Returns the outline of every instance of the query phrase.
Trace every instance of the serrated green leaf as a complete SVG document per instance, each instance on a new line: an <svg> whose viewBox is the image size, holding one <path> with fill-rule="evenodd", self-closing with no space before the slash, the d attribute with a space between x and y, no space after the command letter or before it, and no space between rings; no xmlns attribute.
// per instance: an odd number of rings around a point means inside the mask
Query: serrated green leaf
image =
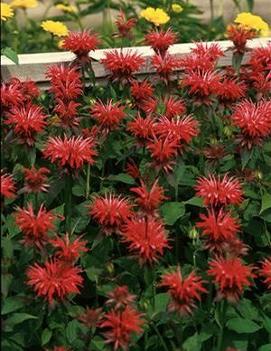
<svg viewBox="0 0 271 351"><path fill-rule="evenodd" d="M131 185L135 184L135 180L129 175L124 173L120 173L120 174L115 175L111 175L106 179L113 181L120 182Z"/></svg>
<svg viewBox="0 0 271 351"><path fill-rule="evenodd" d="M185 207L183 203L179 202L168 202L164 204L160 208L162 216L165 222L165 224L169 225L173 225L177 220L185 214Z"/></svg>
<svg viewBox="0 0 271 351"><path fill-rule="evenodd" d="M52 331L47 328L43 330L41 337L41 345L43 346L47 344L50 340L52 336Z"/></svg>
<svg viewBox="0 0 271 351"><path fill-rule="evenodd" d="M72 344L77 337L77 333L78 329L80 326L78 321L74 320L70 321L72 322L69 322L66 328L66 335L68 342Z"/></svg>
<svg viewBox="0 0 271 351"><path fill-rule="evenodd" d="M199 207L204 207L203 202L204 201L200 198L198 197L194 197L184 202L185 204Z"/></svg>
<svg viewBox="0 0 271 351"><path fill-rule="evenodd" d="M1 312L2 315L8 314L17 310L24 306L24 303L21 298L20 300L18 297L7 297L3 302L3 306Z"/></svg>
<svg viewBox="0 0 271 351"><path fill-rule="evenodd" d="M244 333L253 333L257 331L263 327L260 326L256 323L248 319L242 318L232 318L234 319L230 319L226 324L227 328L241 334Z"/></svg>
<svg viewBox="0 0 271 351"><path fill-rule="evenodd" d="M32 319L39 319L37 318L39 317L35 316L25 313L14 313L11 317L7 319L5 323L10 326L13 326L21 323L27 320Z"/></svg>

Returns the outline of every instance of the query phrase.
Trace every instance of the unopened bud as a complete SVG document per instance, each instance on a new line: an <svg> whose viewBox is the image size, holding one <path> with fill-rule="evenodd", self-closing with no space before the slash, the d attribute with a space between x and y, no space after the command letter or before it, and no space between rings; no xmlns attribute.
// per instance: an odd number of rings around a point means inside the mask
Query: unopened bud
<svg viewBox="0 0 271 351"><path fill-rule="evenodd" d="M194 240L198 238L199 236L199 234L196 228L194 227L192 228L191 228L188 234L189 238Z"/></svg>
<svg viewBox="0 0 271 351"><path fill-rule="evenodd" d="M230 137L232 134L232 129L230 127L226 126L227 127L224 127L223 131L224 135L227 135L225 136Z"/></svg>
<svg viewBox="0 0 271 351"><path fill-rule="evenodd" d="M255 177L260 180L261 180L263 176L261 171L257 170L255 172Z"/></svg>
<svg viewBox="0 0 271 351"><path fill-rule="evenodd" d="M109 262L106 266L106 268L109 274L112 274L114 271L114 266L112 262Z"/></svg>

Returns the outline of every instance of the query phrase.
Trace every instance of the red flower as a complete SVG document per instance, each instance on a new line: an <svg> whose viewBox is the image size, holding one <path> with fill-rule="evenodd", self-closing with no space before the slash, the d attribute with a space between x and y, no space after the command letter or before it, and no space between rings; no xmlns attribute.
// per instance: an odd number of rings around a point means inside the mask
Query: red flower
<svg viewBox="0 0 271 351"><path fill-rule="evenodd" d="M70 349L65 348L67 347L61 346L54 346L53 351L69 351Z"/></svg>
<svg viewBox="0 0 271 351"><path fill-rule="evenodd" d="M50 159L51 163L56 163L62 167L69 167L72 169L78 169L83 167L84 163L87 163L91 165L94 163L93 157L97 155L96 151L94 149L94 141L90 138L85 139L80 136L74 137L76 136L68 137L65 135L63 140L59 137L49 137L48 141L44 150L43 151L44 157Z"/></svg>
<svg viewBox="0 0 271 351"><path fill-rule="evenodd" d="M66 67L62 64L63 65L56 65L50 66L46 73L46 77L50 79L51 86L49 90L54 94L56 98L63 100L72 100L78 98L82 93L82 84L80 78L80 73L73 67Z"/></svg>
<svg viewBox="0 0 271 351"><path fill-rule="evenodd" d="M108 328L104 335L106 339L106 343L110 343L114 345L114 350L121 348L128 351L128 346L131 340L131 337L133 333L139 334L142 330L141 325L142 327L143 321L141 318L142 314L137 311L133 308L127 305L123 311L117 310L118 311L112 310L105 314L104 319L100 325L101 328Z"/></svg>
<svg viewBox="0 0 271 351"><path fill-rule="evenodd" d="M1 170L1 195L6 198L10 198L10 199L15 197L15 193L16 189L15 187L15 183L13 179L13 176L7 173L3 173L3 170Z"/></svg>
<svg viewBox="0 0 271 351"><path fill-rule="evenodd" d="M131 84L131 94L134 99L139 103L143 101L141 100L145 100L153 96L153 89L152 85L146 80L140 81L133 80Z"/></svg>
<svg viewBox="0 0 271 351"><path fill-rule="evenodd" d="M73 242L70 241L69 236L67 233L64 237L56 237L55 239L51 239L49 242L51 243L53 247L57 249L57 252L55 253L55 257L60 260L64 262L71 263L71 264L75 262L80 256L82 252L87 252L88 250L86 246L87 242L88 241L80 241L81 237L76 238Z"/></svg>
<svg viewBox="0 0 271 351"><path fill-rule="evenodd" d="M192 71L186 74L183 79L181 83L182 87L186 87L189 89L189 93L196 99L196 102L201 103L210 104L210 96L216 94L219 88L220 84L220 78L219 74L214 71L210 70L206 71L202 70L198 70L196 71Z"/></svg>
<svg viewBox="0 0 271 351"><path fill-rule="evenodd" d="M186 110L185 104L184 104L183 100L174 98L175 97L171 96L164 101L165 107L165 112L164 114L166 118L171 119L173 118L184 114Z"/></svg>
<svg viewBox="0 0 271 351"><path fill-rule="evenodd" d="M265 77L264 73L258 72L252 72L250 76L250 77L252 81L252 86L255 90L257 94L257 97L260 98L263 96L269 97L268 96L270 95L271 87L271 73L270 73L266 76Z"/></svg>
<svg viewBox="0 0 271 351"><path fill-rule="evenodd" d="M255 30L239 24L232 24L227 27L227 35L228 39L232 41L234 45L234 49L236 53L242 54L247 50L246 47L247 40L249 40L255 38L257 34Z"/></svg>
<svg viewBox="0 0 271 351"><path fill-rule="evenodd" d="M85 312L81 314L78 318L78 320L84 324L87 328L95 328L98 324L102 317L102 308L93 309L93 308L86 307Z"/></svg>
<svg viewBox="0 0 271 351"><path fill-rule="evenodd" d="M263 71L270 72L271 68L271 44L269 43L268 42L267 46L261 47L256 48L252 50L249 62L249 65L251 65L253 71L258 71L262 72Z"/></svg>
<svg viewBox="0 0 271 351"><path fill-rule="evenodd" d="M146 44L151 46L156 53L162 55L160 56L164 56L168 49L171 45L175 44L176 40L176 34L170 29L165 30L167 31L161 30L152 31L145 36L145 40Z"/></svg>
<svg viewBox="0 0 271 351"><path fill-rule="evenodd" d="M119 13L115 22L116 25L118 30L118 36L124 38L131 38L131 31L135 26L137 21L135 18L127 19L125 13L121 10Z"/></svg>
<svg viewBox="0 0 271 351"><path fill-rule="evenodd" d="M171 170L172 170L172 166L174 163L173 157L174 158L177 156L178 150L180 147L179 140L175 137L169 135L164 138L160 137L159 139L155 137L154 136L153 141L148 142L147 147L150 152L153 159L154 163L157 167L162 168L167 172Z"/></svg>
<svg viewBox="0 0 271 351"><path fill-rule="evenodd" d="M136 137L140 145L143 144L153 135L155 126L154 120L150 117L142 118L139 114L135 119L127 124L127 128L131 133L134 137Z"/></svg>
<svg viewBox="0 0 271 351"><path fill-rule="evenodd" d="M234 102L239 99L245 96L246 92L246 88L245 84L241 82L237 82L236 80L232 80L225 77L219 86L217 93L219 100L225 104L229 104Z"/></svg>
<svg viewBox="0 0 271 351"><path fill-rule="evenodd" d="M138 106L147 114L145 115L150 115L154 113L156 110L158 106L158 100L155 98L151 98L151 97L144 100L143 100L141 104Z"/></svg>
<svg viewBox="0 0 271 351"><path fill-rule="evenodd" d="M235 205L239 205L243 200L243 194L240 183L236 178L230 177L226 174L221 180L220 176L216 177L213 175L209 175L209 177L202 177L198 179L197 184L195 188L197 192L197 196L202 197L206 206L225 206L231 204Z"/></svg>
<svg viewBox="0 0 271 351"><path fill-rule="evenodd" d="M196 55L199 60L202 59L208 60L214 63L220 58L224 56L224 52L221 47L217 44L214 43L210 44L209 44L201 42L194 44L197 46L191 50L192 54Z"/></svg>
<svg viewBox="0 0 271 351"><path fill-rule="evenodd" d="M115 311L116 310L121 309L126 306L131 305L132 305L135 300L136 296L129 293L129 288L125 285L116 287L113 291L112 291L107 294L108 298L109 298L106 303L108 305L114 306Z"/></svg>
<svg viewBox="0 0 271 351"><path fill-rule="evenodd" d="M107 70L111 72L111 76L112 80L125 81L131 81L133 74L138 71L145 61L143 57L135 52L128 50L126 52L114 50L105 53L105 58L102 59L101 62Z"/></svg>
<svg viewBox="0 0 271 351"><path fill-rule="evenodd" d="M72 52L76 55L78 60L82 63L88 62L91 60L88 56L89 52L92 51L96 50L98 46L100 43L100 41L95 33L91 33L88 31L85 31L81 32L69 32L69 34L64 38L62 46L63 48Z"/></svg>
<svg viewBox="0 0 271 351"><path fill-rule="evenodd" d="M80 104L74 101L64 101L58 98L56 100L57 103L54 109L54 112L60 117L61 123L63 127L74 127L79 125L79 122L77 109L80 105Z"/></svg>
<svg viewBox="0 0 271 351"><path fill-rule="evenodd" d="M271 257L267 258L261 262L261 269L259 271L259 275L264 278L264 282L267 286L268 289L271 290Z"/></svg>
<svg viewBox="0 0 271 351"><path fill-rule="evenodd" d="M151 59L151 62L157 73L165 83L168 83L170 79L170 75L179 65L179 61L173 56L167 53L163 56L159 54L154 55Z"/></svg>
<svg viewBox="0 0 271 351"><path fill-rule="evenodd" d="M32 166L31 169L24 168L25 186L25 190L30 193L37 193L42 191L47 192L47 188L50 186L47 184L48 176L49 172L50 174L50 170L45 167L41 167L40 169L36 169L35 166Z"/></svg>
<svg viewBox="0 0 271 351"><path fill-rule="evenodd" d="M204 148L203 153L205 157L209 160L213 162L217 162L221 160L226 154L224 146L220 144L213 144L208 147Z"/></svg>
<svg viewBox="0 0 271 351"><path fill-rule="evenodd" d="M268 137L271 133L271 101L263 100L257 103L252 103L254 102L246 100L238 104L235 109L231 117L233 124L241 129L243 135L252 143L254 138L256 143L258 138Z"/></svg>
<svg viewBox="0 0 271 351"><path fill-rule="evenodd" d="M39 97L40 93L40 91L35 82L31 80L27 80L23 82L19 81L19 79L15 78L12 79L16 85L16 82L20 87L21 91L23 95L23 101L25 102L29 101L29 102L34 98L35 98Z"/></svg>
<svg viewBox="0 0 271 351"><path fill-rule="evenodd" d="M7 112L7 119L4 124L11 125L15 134L20 138L21 142L26 143L31 146L34 143L36 134L42 131L47 124L45 120L46 116L43 112L41 107L29 103L25 106L14 106L8 114Z"/></svg>
<svg viewBox="0 0 271 351"><path fill-rule="evenodd" d="M175 311L183 315L191 314L193 309L196 307L196 300L201 301L201 294L208 292L203 286L203 280L192 271L187 278L183 278L179 267L175 272L167 273L162 276L162 280L160 284L161 287L165 287L167 288L172 300L169 306L169 311L173 312Z"/></svg>
<svg viewBox="0 0 271 351"><path fill-rule="evenodd" d="M114 129L116 129L125 116L124 109L126 107L120 105L119 103L115 103L114 104L112 100L110 100L105 104L101 101L95 103L91 108L91 115L96 121L97 119L98 124L107 131Z"/></svg>
<svg viewBox="0 0 271 351"><path fill-rule="evenodd" d="M122 224L127 221L127 219L131 216L132 212L132 207L127 200L119 196L117 197L111 194L107 194L106 196L102 197L96 197L93 202L90 208L90 215L93 216L96 221L101 225L102 225L106 235L110 235L113 232L119 229Z"/></svg>
<svg viewBox="0 0 271 351"><path fill-rule="evenodd" d="M141 186L139 187L134 187L129 190L137 194L137 198L136 201L139 206L145 211L149 214L153 214L153 211L159 207L161 203L166 197L164 194L164 190L158 183L158 178L153 184L149 190L148 189L145 183L141 180L140 179Z"/></svg>
<svg viewBox="0 0 271 351"><path fill-rule="evenodd" d="M13 107L17 106L23 102L24 101L24 97L21 90L21 85L20 87L19 81L11 79L9 82L1 84L1 92L0 96L1 100L1 106L5 108Z"/></svg>
<svg viewBox="0 0 271 351"><path fill-rule="evenodd" d="M136 178L140 178L141 176L140 170L139 169L135 162L131 159L130 159L126 166L126 172L132 177L136 179Z"/></svg>
<svg viewBox="0 0 271 351"><path fill-rule="evenodd" d="M48 300L49 304L53 304L53 300L58 299L63 300L70 294L75 294L79 293L79 287L81 287L83 282L83 277L78 273L82 272L80 268L71 266L55 260L53 261L46 261L43 267L36 263L29 267L26 272L27 278L27 285L31 286L37 294L37 296L42 297Z"/></svg>
<svg viewBox="0 0 271 351"><path fill-rule="evenodd" d="M251 285L250 279L254 277L254 275L252 272L252 268L243 264L239 258L234 258L226 259L222 258L218 258L210 262L210 268L208 271L208 275L212 276L214 281L218 287L218 298L226 298L230 302L237 302L242 294L245 288Z"/></svg>
<svg viewBox="0 0 271 351"><path fill-rule="evenodd" d="M229 242L236 237L237 233L240 228L235 218L233 218L229 212L226 212L221 209L216 216L213 210L208 210L208 215L200 214L200 219L203 221L196 223L197 227L202 229L202 233L205 240L205 247L211 251L222 253L224 246L222 245L226 242Z"/></svg>
<svg viewBox="0 0 271 351"><path fill-rule="evenodd" d="M48 241L48 231L53 230L55 227L53 221L55 220L55 216L52 212L45 209L42 204L39 209L37 214L35 214L33 209L32 204L29 203L27 208L18 208L15 215L16 223L22 232L24 236L22 242L27 246L35 246L40 250Z"/></svg>
<svg viewBox="0 0 271 351"><path fill-rule="evenodd" d="M128 245L129 250L137 256L138 256L140 264L151 263L157 261L159 256L163 254L165 248L168 247L168 242L164 228L162 222L151 217L150 218L135 218L129 219L123 227L121 233L122 241Z"/></svg>
<svg viewBox="0 0 271 351"><path fill-rule="evenodd" d="M170 120L165 117L161 117L158 122L155 126L155 132L156 134L165 138L169 135L171 135L175 138L181 142L189 143L192 139L194 137L198 135L198 122L190 116L185 116L187 117L179 118L174 120Z"/></svg>

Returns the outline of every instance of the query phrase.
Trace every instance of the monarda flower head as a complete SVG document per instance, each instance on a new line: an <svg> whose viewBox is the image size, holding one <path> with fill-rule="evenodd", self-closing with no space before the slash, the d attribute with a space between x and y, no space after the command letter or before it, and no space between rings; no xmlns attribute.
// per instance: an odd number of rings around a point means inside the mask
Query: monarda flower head
<svg viewBox="0 0 271 351"><path fill-rule="evenodd" d="M130 82L133 78L133 74L139 70L145 61L143 57L135 52L129 50L125 52L121 50L121 51L114 50L105 53L105 57L101 61L107 71L108 70L111 74L111 79L114 81L118 81L122 83L125 82Z"/></svg>
<svg viewBox="0 0 271 351"><path fill-rule="evenodd" d="M39 96L40 92L40 91L35 82L31 80L21 81L17 78L12 78L11 80L11 84L16 85L19 87L23 96L23 98L21 101L21 103L31 102L31 101Z"/></svg>
<svg viewBox="0 0 271 351"><path fill-rule="evenodd" d="M259 276L263 278L264 279L263 281L266 285L269 290L271 290L271 257L267 258L262 261L261 262L261 267L259 271Z"/></svg>
<svg viewBox="0 0 271 351"><path fill-rule="evenodd" d="M107 305L114 307L115 310L121 309L126 306L130 305L131 306L134 302L136 298L136 296L131 294L129 291L128 286L124 285L122 286L118 286L110 292L107 295L108 299L106 302Z"/></svg>
<svg viewBox="0 0 271 351"><path fill-rule="evenodd" d="M162 275L162 280L160 286L166 288L171 298L171 301L169 305L169 311L173 312L177 312L183 315L187 315L192 314L193 309L195 309L196 305L196 301L201 301L201 294L208 292L203 286L203 280L192 271L185 279L182 275L180 268L176 268L178 269L174 272L168 273Z"/></svg>
<svg viewBox="0 0 271 351"><path fill-rule="evenodd" d="M119 102L115 103L111 100L110 100L105 103L101 101L96 102L91 108L90 113L91 113L91 117L95 119L98 123L101 128L108 132L109 131L117 128L122 120L124 119L125 115L124 108L126 107L120 106Z"/></svg>
<svg viewBox="0 0 271 351"><path fill-rule="evenodd" d="M76 238L75 240L71 241L68 234L66 234L66 235L62 237L58 236L56 238L49 240L50 244L56 249L55 257L63 262L69 263L71 264L75 262L80 256L83 253L88 251L87 246L86 248L87 242L82 240L81 241L81 237Z"/></svg>
<svg viewBox="0 0 271 351"><path fill-rule="evenodd" d="M1 194L4 198L11 199L15 197L15 193L16 189L14 180L12 175L3 172L5 171L1 170L1 185L0 183Z"/></svg>
<svg viewBox="0 0 271 351"><path fill-rule="evenodd" d="M152 185L148 190L147 186L142 180L140 181L141 185L140 187L134 187L129 190L133 192L137 195L136 201L142 210L148 214L153 214L154 212L166 198L164 194L164 190L158 183L158 178Z"/></svg>
<svg viewBox="0 0 271 351"><path fill-rule="evenodd" d="M78 110L79 105L81 104L71 100L72 101L65 101L58 98L56 98L56 104L54 108L54 112L57 114L60 119L60 123L62 127L67 128L71 128L75 127L79 125Z"/></svg>
<svg viewBox="0 0 271 351"><path fill-rule="evenodd" d="M104 231L106 235L110 235L113 232L120 229L120 228L128 219L132 214L132 207L126 199L119 196L115 196L111 194L106 194L108 195L96 197L93 201L90 207L90 215L102 226Z"/></svg>
<svg viewBox="0 0 271 351"><path fill-rule="evenodd" d="M49 168L43 167L36 169L34 165L30 168L32 169L24 168L25 188L26 192L31 193L47 192L49 186L47 183L48 177L48 175L50 172Z"/></svg>
<svg viewBox="0 0 271 351"><path fill-rule="evenodd" d="M171 56L168 52L163 56L160 55L162 54L155 54L151 59L151 61L152 65L157 73L163 81L164 81L167 85L170 80L170 76L173 72L179 65L179 62L177 58L172 55Z"/></svg>
<svg viewBox="0 0 271 351"><path fill-rule="evenodd" d="M6 109L20 105L24 99L21 89L21 87L18 81L11 80L8 82L2 83L1 86L1 90L0 99L2 108Z"/></svg>
<svg viewBox="0 0 271 351"><path fill-rule="evenodd" d="M104 332L104 336L106 340L106 343L112 344L114 351L119 349L128 350L129 345L133 334L140 334L142 330L141 326L143 325L142 313L140 313L132 307L126 306L124 310L112 310L106 313L100 325L101 328L106 328L106 331Z"/></svg>
<svg viewBox="0 0 271 351"><path fill-rule="evenodd" d="M237 302L243 293L245 288L252 285L251 280L255 276L252 272L252 267L244 265L239 258L232 258L228 259L222 258L218 258L211 261L210 264L210 268L208 271L208 275L211 276L217 286L218 292L218 299L224 298L231 302Z"/></svg>
<svg viewBox="0 0 271 351"><path fill-rule="evenodd" d="M266 73L270 72L271 68L271 45L270 43L266 45L268 46L260 47L256 48L251 51L251 55L250 57L249 64L252 68L253 71L256 71L261 72L266 71Z"/></svg>
<svg viewBox="0 0 271 351"><path fill-rule="evenodd" d="M97 309L86 307L85 311L81 314L78 316L78 320L82 323L88 328L96 328L102 318L102 308L97 308Z"/></svg>
<svg viewBox="0 0 271 351"><path fill-rule="evenodd" d="M152 31L145 35L145 40L146 44L151 46L156 53L162 55L160 56L164 56L168 49L171 45L175 44L176 40L176 35L170 28L165 31L161 29L159 30Z"/></svg>
<svg viewBox="0 0 271 351"><path fill-rule="evenodd" d="M216 61L220 58L224 56L224 52L221 47L217 44L214 43L210 44L199 42L200 43L196 43L194 48L191 51L192 54L196 55L199 60L203 59L211 61L212 63L216 63Z"/></svg>
<svg viewBox="0 0 271 351"><path fill-rule="evenodd" d="M256 144L263 139L271 135L271 101L266 100L262 100L257 103L251 101L245 100L238 104L235 108L231 117L233 124L241 129L242 136L243 136L242 143L248 147L250 147L254 144Z"/></svg>
<svg viewBox="0 0 271 351"><path fill-rule="evenodd" d="M239 54L244 54L245 51L247 51L246 44L248 39L249 40L254 38L257 36L257 32L255 30L240 24L232 24L227 27L226 37L227 35L228 39L232 41L234 45L234 51L238 53Z"/></svg>
<svg viewBox="0 0 271 351"><path fill-rule="evenodd" d="M4 123L10 125L15 135L17 135L21 143L25 143L30 146L34 144L36 136L38 133L42 132L47 124L46 120L47 116L43 112L41 107L30 103L25 106L14 106L7 114L7 118Z"/></svg>
<svg viewBox="0 0 271 351"><path fill-rule="evenodd" d="M91 165L95 162L93 157L97 155L96 151L94 150L95 142L90 138L85 138L85 139L80 136L76 136L68 137L65 134L64 138L56 137L49 137L49 138L43 152L44 157L49 159L53 163L55 163L61 167L67 167L71 169L78 169L82 168L84 164L89 164Z"/></svg>
<svg viewBox="0 0 271 351"><path fill-rule="evenodd" d="M91 33L88 31L84 31L82 32L69 32L69 34L68 35L64 37L63 41L62 48L70 51L74 53L77 57L76 61L81 64L87 63L91 61L91 60L88 55L90 51L93 51L97 49L97 48L100 43L100 41L95 33Z"/></svg>
<svg viewBox="0 0 271 351"><path fill-rule="evenodd" d="M149 117L144 118L142 117L138 114L135 119L127 124L127 129L137 140L139 144L140 145L144 145L149 139L153 135L155 127L155 123L153 118Z"/></svg>
<svg viewBox="0 0 271 351"><path fill-rule="evenodd" d="M244 97L246 93L246 89L247 89L245 84L241 82L238 82L235 80L227 78L224 78L218 88L217 93L216 91L219 101L225 105L229 105L238 100Z"/></svg>
<svg viewBox="0 0 271 351"><path fill-rule="evenodd" d="M127 19L125 13L121 10L119 13L115 22L116 25L118 30L117 36L122 38L126 38L130 39L132 38L132 34L131 32L134 27L135 27L137 20L134 18Z"/></svg>
<svg viewBox="0 0 271 351"><path fill-rule="evenodd" d="M230 177L226 174L223 178L220 176L209 175L209 177L202 177L198 179L197 184L195 188L197 192L196 194L203 199L205 206L211 206L218 207L230 205L239 205L243 200L243 193L240 182L236 178Z"/></svg>
<svg viewBox="0 0 271 351"><path fill-rule="evenodd" d="M173 119L175 117L180 116L184 114L186 110L186 107L184 102L182 99L173 97L174 96L170 96L170 97L165 99L164 102L165 107L164 116L169 119Z"/></svg>
<svg viewBox="0 0 271 351"><path fill-rule="evenodd" d="M55 228L54 221L56 217L51 211L47 211L42 204L36 214L35 213L32 204L29 203L26 208L17 208L15 215L16 224L20 229L23 234L23 238L22 243L27 246L34 246L40 250L48 241L48 232Z"/></svg>
<svg viewBox="0 0 271 351"><path fill-rule="evenodd" d="M168 246L168 241L164 227L162 222L152 217L144 217L142 218L133 218L128 220L123 226L121 230L121 236L124 243L128 245L129 251L137 256L140 264L152 264L158 260L159 256L163 255L164 251Z"/></svg>
<svg viewBox="0 0 271 351"><path fill-rule="evenodd" d="M83 89L82 83L80 79L80 74L74 67L70 67L62 65L54 65L49 67L47 71L46 76L50 80L51 86L49 90L54 94L56 98L67 101L77 99L82 93Z"/></svg>
<svg viewBox="0 0 271 351"><path fill-rule="evenodd" d="M79 274L83 271L78 267L68 265L60 261L53 260L51 261L46 261L44 265L41 266L40 264L36 263L28 268L26 272L27 280L27 285L31 286L36 293L38 297L42 297L52 304L54 300L58 300L62 301L67 298L69 294L77 294L80 292L79 289L83 283L83 277Z"/></svg>
<svg viewBox="0 0 271 351"><path fill-rule="evenodd" d="M153 96L153 90L154 92L152 85L146 80L141 81L133 80L130 87L132 96L139 105L139 108L142 101L143 100L145 100Z"/></svg>

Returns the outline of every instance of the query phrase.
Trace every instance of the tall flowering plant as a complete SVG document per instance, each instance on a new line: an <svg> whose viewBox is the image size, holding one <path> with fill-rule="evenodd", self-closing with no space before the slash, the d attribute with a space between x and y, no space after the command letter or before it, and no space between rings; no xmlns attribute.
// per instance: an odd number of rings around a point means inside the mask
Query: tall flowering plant
<svg viewBox="0 0 271 351"><path fill-rule="evenodd" d="M171 29L161 29L160 24L146 34L145 40L154 50L150 61L154 74L151 79L138 75L146 63L144 58L134 50L109 50L101 61L108 76L107 86L99 85L95 77L89 52L95 51L100 40L94 32L70 32L62 44L76 55L71 65L56 65L49 67L46 73L51 87L42 93L32 81L22 82L15 78L2 83L1 94L3 126L2 131L1 194L3 267L2 272L2 328L4 333L3 348L7 350L150 350L204 350L270 350L270 293L271 273L270 262L271 166L270 45L251 50L247 66L236 65L236 55L233 67L219 67L219 61L225 54L217 44L197 43L188 55L178 59L168 50L175 42L177 34ZM239 24L230 30L234 54L247 51L246 42L241 51L240 40L246 29ZM119 33L129 39L135 22L121 14L117 21ZM166 20L165 15L149 12L144 16L154 16L155 21ZM174 73L176 69L183 72L177 79Z"/></svg>

